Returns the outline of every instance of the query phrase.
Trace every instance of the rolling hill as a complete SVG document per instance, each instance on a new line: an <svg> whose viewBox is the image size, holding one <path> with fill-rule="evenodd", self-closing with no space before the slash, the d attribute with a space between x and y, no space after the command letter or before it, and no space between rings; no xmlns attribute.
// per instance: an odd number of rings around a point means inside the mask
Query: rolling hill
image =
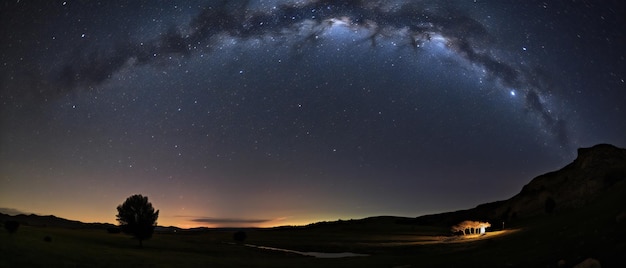
<svg viewBox="0 0 626 268"><path fill-rule="evenodd" d="M507 200L483 204L471 209L428 215L402 221L403 223L425 225L445 225L449 226L467 219L495 222L515 222L530 218L535 218L566 211L575 211L602 201L609 195L624 196L621 201L614 204L607 204L606 209L597 213L608 213L616 219L624 219L626 211L626 149L619 148L609 144L601 144L588 148L579 148L578 157L571 163L559 170L547 173L534 178L522 188L521 192Z"/></svg>

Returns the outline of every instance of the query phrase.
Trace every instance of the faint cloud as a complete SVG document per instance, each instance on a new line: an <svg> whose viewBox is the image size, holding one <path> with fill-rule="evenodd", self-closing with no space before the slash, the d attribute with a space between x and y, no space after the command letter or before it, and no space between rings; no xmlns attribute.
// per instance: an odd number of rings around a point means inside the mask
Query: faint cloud
<svg viewBox="0 0 626 268"><path fill-rule="evenodd" d="M27 214L27 213L16 209L10 208L0 208L0 213L5 214L12 215Z"/></svg>
<svg viewBox="0 0 626 268"><path fill-rule="evenodd" d="M289 217L282 217L270 219L262 218L230 218L208 217L189 216L181 215L177 215L176 218L186 218L192 222L210 225L219 226L241 227L242 226L258 226L273 222L278 222L286 220Z"/></svg>
<svg viewBox="0 0 626 268"><path fill-rule="evenodd" d="M270 222L274 220L272 219L247 219L227 218L193 218L195 219L191 219L191 221L200 223L217 224L238 224L236 225L245 224L256 224Z"/></svg>

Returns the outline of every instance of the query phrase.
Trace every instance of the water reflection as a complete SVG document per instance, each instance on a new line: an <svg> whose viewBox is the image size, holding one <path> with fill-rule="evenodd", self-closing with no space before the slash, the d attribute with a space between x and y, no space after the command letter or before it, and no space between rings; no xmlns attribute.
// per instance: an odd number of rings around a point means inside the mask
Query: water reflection
<svg viewBox="0 0 626 268"><path fill-rule="evenodd" d="M301 255L306 256L311 256L317 258L333 258L354 257L361 257L370 256L367 254L360 254L348 252L333 253L315 252L303 252L292 250L276 248L249 244L245 244L245 246L257 248L262 249L278 251L287 252Z"/></svg>

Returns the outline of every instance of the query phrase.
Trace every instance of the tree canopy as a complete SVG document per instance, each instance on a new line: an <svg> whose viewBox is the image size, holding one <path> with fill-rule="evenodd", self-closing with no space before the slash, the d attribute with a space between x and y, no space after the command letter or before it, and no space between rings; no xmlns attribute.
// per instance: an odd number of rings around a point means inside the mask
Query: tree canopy
<svg viewBox="0 0 626 268"><path fill-rule="evenodd" d="M481 228L484 228L491 227L491 223L487 222L471 221L467 220L451 227L451 231L455 233L458 232L462 232L464 236L468 230L470 234L472 234L479 233Z"/></svg>
<svg viewBox="0 0 626 268"><path fill-rule="evenodd" d="M139 194L135 194L127 198L125 202L117 207L118 213L116 216L123 232L131 235L140 241L138 242L141 248L143 240L151 238L157 223L156 221L158 217L159 211L155 211L147 196L145 197Z"/></svg>

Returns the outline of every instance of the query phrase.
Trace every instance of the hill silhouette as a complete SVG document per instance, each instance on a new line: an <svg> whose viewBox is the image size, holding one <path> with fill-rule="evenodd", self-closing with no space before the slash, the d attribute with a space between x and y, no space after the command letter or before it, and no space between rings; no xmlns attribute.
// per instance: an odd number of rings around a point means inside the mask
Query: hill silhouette
<svg viewBox="0 0 626 268"><path fill-rule="evenodd" d="M626 196L626 149L619 148L608 144L601 144L588 148L578 148L578 156L574 161L559 170L547 173L536 177L523 187L521 192L507 200L493 202L479 205L471 209L422 216L412 219L402 220L398 223L426 225L443 225L450 226L461 221L468 219L495 222L513 222L531 218L544 216L561 211L580 209L595 202L609 192ZM626 201L624 205L616 204L606 208L612 208L611 212L616 219L626 212ZM610 211L601 211L605 213Z"/></svg>
<svg viewBox="0 0 626 268"><path fill-rule="evenodd" d="M18 222L23 225L31 226L46 227L57 227L73 229L104 229L112 227L115 227L115 225L107 223L85 223L78 221L65 219L52 215L48 215L44 216L33 214L25 215L27 214L21 214L12 216L7 214L0 213L0 223L9 220L13 220Z"/></svg>

